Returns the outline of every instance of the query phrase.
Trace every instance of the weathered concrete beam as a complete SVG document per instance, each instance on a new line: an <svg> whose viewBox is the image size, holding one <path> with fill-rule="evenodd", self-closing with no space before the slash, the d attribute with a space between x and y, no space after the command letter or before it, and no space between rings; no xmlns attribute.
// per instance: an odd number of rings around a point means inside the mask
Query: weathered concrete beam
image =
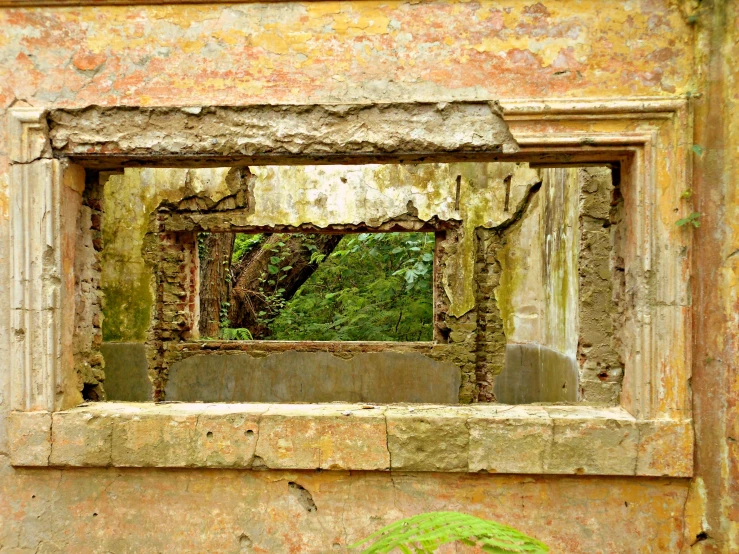
<svg viewBox="0 0 739 554"><path fill-rule="evenodd" d="M306 470L311 469L344 470L467 472L662 476L687 477L692 475L692 427L690 421L651 420L639 421L620 408L599 408L583 406L509 406L489 403L460 407L429 405L299 404L97 403L61 412L15 412L10 419L11 463L16 466L84 467L175 467Z"/></svg>
<svg viewBox="0 0 739 554"><path fill-rule="evenodd" d="M361 105L261 105L237 107L153 107L149 108L103 107L51 110L48 115L49 134L54 155L72 157L92 166L184 164L209 165L246 160L250 163L294 163L304 161L334 163L383 159L409 159L431 161L457 155L478 155L516 152L519 148L503 119L498 102L451 102L447 103L396 103Z"/></svg>

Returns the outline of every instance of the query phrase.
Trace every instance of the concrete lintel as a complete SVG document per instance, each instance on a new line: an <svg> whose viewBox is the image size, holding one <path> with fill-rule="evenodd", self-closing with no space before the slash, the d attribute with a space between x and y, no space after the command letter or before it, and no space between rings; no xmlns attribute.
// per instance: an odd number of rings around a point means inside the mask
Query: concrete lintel
<svg viewBox="0 0 739 554"><path fill-rule="evenodd" d="M456 407L436 405L294 404L110 403L87 404L64 412L14 412L10 419L11 463L15 466L84 467L179 467L199 468L368 470L383 471L486 472L518 474L571 474L691 477L693 436L691 421L637 420L622 409L581 406L512 406L497 404L480 404Z"/></svg>
<svg viewBox="0 0 739 554"><path fill-rule="evenodd" d="M227 165L241 160L250 163L292 163L296 161L319 160L336 163L350 163L352 159L423 159L427 161L456 154L479 155L516 152L519 148L503 119L499 105L495 101L455 102L421 102L360 104L217 106L199 107L89 107L81 109L57 109L49 112L50 137L54 155L74 157L91 167L113 167L141 163L152 165L158 162L206 165L211 162Z"/></svg>

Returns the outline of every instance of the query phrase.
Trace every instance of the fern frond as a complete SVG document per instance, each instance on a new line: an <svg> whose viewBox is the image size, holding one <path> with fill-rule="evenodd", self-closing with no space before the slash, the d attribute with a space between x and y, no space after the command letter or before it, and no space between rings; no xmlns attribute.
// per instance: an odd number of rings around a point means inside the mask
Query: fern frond
<svg viewBox="0 0 739 554"><path fill-rule="evenodd" d="M362 554L386 554L398 547L403 553L432 553L441 545L458 541L470 546L477 545L485 552L493 554L536 554L548 552L548 548L541 542L525 535L511 527L458 512L429 512L401 520L379 530L368 537L350 546L356 548L371 542L370 546L363 550Z"/></svg>

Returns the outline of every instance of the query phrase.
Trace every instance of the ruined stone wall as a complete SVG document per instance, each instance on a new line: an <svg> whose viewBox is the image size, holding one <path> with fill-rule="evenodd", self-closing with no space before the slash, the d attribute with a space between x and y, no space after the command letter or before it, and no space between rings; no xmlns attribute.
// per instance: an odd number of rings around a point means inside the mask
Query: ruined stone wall
<svg viewBox="0 0 739 554"><path fill-rule="evenodd" d="M618 300L623 298L621 272L617 267L620 256L615 238L623 232L616 223L621 208L614 194L611 170L599 168L579 170L580 188L579 233L580 237L579 254L579 337L577 352L580 367L581 395L585 401L608 403L618 398L623 370L623 362L618 350L623 346L614 330L621 326L621 311Z"/></svg>
<svg viewBox="0 0 739 554"><path fill-rule="evenodd" d="M72 345L74 356L74 364L83 398L87 400L101 400L105 399L104 388L104 360L100 350L103 338L102 329L103 312L102 307L103 293L101 287L101 253L103 246L101 229L102 219L102 200L100 190L95 187L87 187L84 192L81 205L78 212L74 263L75 325Z"/></svg>
<svg viewBox="0 0 739 554"><path fill-rule="evenodd" d="M0 116L11 105L78 107L90 105L185 105L416 99L561 98L692 95L696 117L693 205L703 216L695 232L693 372L692 384L697 436L697 472L694 479L543 477L477 474L349 472L110 469L12 469L7 459L8 374L0 368L0 552L122 552L126 551L319 552L335 550L397 518L432 509L456 509L508 523L547 542L554 552L734 552L739 546L736 502L739 479L736 421L739 332L737 293L739 286L739 199L736 184L739 139L737 70L739 19L735 0L593 2L515 1L504 3L319 2L0 9ZM0 283L9 282L8 158L5 125L0 125ZM9 358L8 317L0 319L0 360ZM307 511L292 482L308 490L317 510ZM7 315L8 289L0 286L0 309Z"/></svg>
<svg viewBox="0 0 739 554"><path fill-rule="evenodd" d="M159 169L145 168L114 175L102 174L98 188L104 199L104 211L106 215L102 223L102 236L104 247L102 254L102 289L106 302L105 307L106 319L103 326L104 341L117 342L145 342L152 315L151 308L154 302L154 276L151 266L151 260L147 261L142 253L146 236L150 229L152 215L161 204L195 196L205 191L212 202L219 202L229 195L226 177L230 168L203 169L196 171L189 171L185 169Z"/></svg>
<svg viewBox="0 0 739 554"><path fill-rule="evenodd" d="M155 398L169 400L235 398L230 394L199 397L192 379L205 383L207 375L187 377L190 387L176 379L167 398L169 368L194 355L249 354L228 362L254 364L246 359L298 348L302 353L300 366L311 372L319 359L309 352L340 351L347 357L369 351L418 352L432 360L455 364L461 373L460 402L495 400L494 381L505 367L506 390L498 400L508 403L578 400L578 361L575 356L579 329L590 328L602 314L608 321L603 340L611 341L611 241L608 232L596 248L583 238L583 249L577 242L581 219L599 215L580 213L580 191L593 185L588 172L569 169L530 170L526 165L460 163L448 164L341 166L259 166L229 170L129 170L104 182L108 212L104 220L108 242L103 250L106 300L107 337L132 336L151 327L147 344ZM416 229L422 224L437 229L435 303L437 343L424 348L417 345L264 345L257 343L197 343L197 287L192 275L197 259L196 234L202 230L228 231L235 229L332 229L348 231L397 228ZM588 210L592 204L609 214L612 191L610 171L603 171L600 202L582 203ZM594 296L587 286L578 292L578 270L587 284L597 275L604 281L607 295ZM465 302L470 290L474 295L471 311L452 316L455 303ZM584 400L615 405L618 393L596 398L589 395ZM585 326L578 325L581 302L589 309ZM595 351L590 364L591 382L601 383L591 368L599 367ZM143 292L131 285L132 277L147 284ZM623 372L615 368L611 382L617 387ZM221 383L225 376L214 372L209 378ZM471 247L474 252L474 265L465 261ZM264 401L271 396L258 395L247 399ZM249 179L232 180L237 173L244 173ZM142 236L146 218L150 220L148 233ZM541 383L550 383L548 392L542 392ZM372 395L358 399L377 401Z"/></svg>
<svg viewBox="0 0 739 554"><path fill-rule="evenodd" d="M623 242L617 239L628 232L616 220L617 207L611 207L619 190L613 185L611 169L604 167L566 170L551 168L542 170L541 186L523 213L508 228L481 232L484 254L494 261L489 278L496 301L487 308L487 325L502 329L505 339L492 344L497 354L499 376L494 386L497 400L509 403L580 401L610 405L616 404L623 371L618 350L621 346L617 334L623 292L622 275L615 267L622 254Z"/></svg>
<svg viewBox="0 0 739 554"><path fill-rule="evenodd" d="M189 310L188 277L196 260L195 237L199 231L230 231L244 229L322 230L393 229L417 230L424 226L437 230L435 301L437 345L421 349L428 359L456 364L461 373L460 402L469 402L484 398L479 389L490 389L492 376L501 369L487 357L494 356L481 345L502 340L490 331L478 331L477 321L488 308L475 304L481 272L486 272L484 260L476 260L476 233L481 229L500 226L521 216L532 197L531 189L540 180L539 173L520 163L456 163L446 164L338 166L257 166L239 169L202 170L132 169L110 177L104 184L106 203L112 209L104 218L107 242L103 251L106 307L112 316L105 321L106 338L134 338L151 326L147 345L156 398L163 399L170 366L203 350L195 341L197 314ZM275 348L251 344L210 346L205 350L212 353L227 349L230 355L237 349L255 356ZM238 185L228 177L237 170L250 175ZM389 351L420 351L412 346L396 345L384 347ZM373 349L369 344L342 351L359 353ZM499 369L484 376L479 367ZM144 234L145 220L149 219L148 232ZM189 344L177 346L179 340Z"/></svg>

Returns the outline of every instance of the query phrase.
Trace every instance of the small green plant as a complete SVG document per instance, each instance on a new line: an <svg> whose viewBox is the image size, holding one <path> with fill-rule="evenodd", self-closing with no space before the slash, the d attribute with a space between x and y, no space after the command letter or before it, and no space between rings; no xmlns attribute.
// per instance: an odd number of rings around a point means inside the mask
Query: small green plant
<svg viewBox="0 0 739 554"><path fill-rule="evenodd" d="M263 235L261 234L249 234L237 233L235 236L232 258L232 263L235 264L239 262L241 258L254 248L259 245Z"/></svg>
<svg viewBox="0 0 739 554"><path fill-rule="evenodd" d="M253 340L253 337L249 329L245 328L229 328L225 327L221 329L221 338L224 340Z"/></svg>
<svg viewBox="0 0 739 554"><path fill-rule="evenodd" d="M684 218L679 219L676 223L677 226L682 227L689 224L696 228L700 227L700 218L702 214L698 212L693 212Z"/></svg>
<svg viewBox="0 0 739 554"><path fill-rule="evenodd" d="M383 528L349 547L353 549L374 541L361 554L382 554L391 552L395 548L406 554L422 554L433 553L441 545L454 542L459 542L468 546L478 546L485 552L496 554L548 553L548 547L539 541L527 536L513 528L498 523L462 513L442 511L425 513L401 520Z"/></svg>

